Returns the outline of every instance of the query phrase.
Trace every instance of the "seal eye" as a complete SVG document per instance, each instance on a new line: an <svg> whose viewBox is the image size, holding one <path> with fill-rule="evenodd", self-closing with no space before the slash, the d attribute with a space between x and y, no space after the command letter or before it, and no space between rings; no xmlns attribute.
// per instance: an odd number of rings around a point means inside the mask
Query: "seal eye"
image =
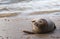
<svg viewBox="0 0 60 39"><path fill-rule="evenodd" d="M35 22L35 20L31 21L34 22Z"/></svg>
<svg viewBox="0 0 60 39"><path fill-rule="evenodd" d="M32 20L32 22L35 22L37 20Z"/></svg>
<svg viewBox="0 0 60 39"><path fill-rule="evenodd" d="M45 23L43 22L45 21L41 20L39 21L38 21L40 25L43 25Z"/></svg>
<svg viewBox="0 0 60 39"><path fill-rule="evenodd" d="M42 24L44 22L41 20L38 22Z"/></svg>

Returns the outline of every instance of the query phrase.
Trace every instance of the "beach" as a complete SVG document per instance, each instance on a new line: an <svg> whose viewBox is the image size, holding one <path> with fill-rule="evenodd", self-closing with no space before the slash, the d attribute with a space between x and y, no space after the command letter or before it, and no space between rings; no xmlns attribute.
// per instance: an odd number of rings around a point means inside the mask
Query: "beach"
<svg viewBox="0 0 60 39"><path fill-rule="evenodd" d="M12 17L14 18L8 17L0 18L0 38L3 39L1 38L8 39L60 39L60 33L59 35L60 31L60 16L47 16L49 17L42 15L44 16L40 16L34 17L36 16L30 17L25 17L27 18L23 17L14 17L16 18ZM53 32L45 34L27 34L23 32L23 30L32 31L32 25L33 27L31 20L35 18L35 19L42 18L48 18L52 20L55 24L56 26L56 30Z"/></svg>
<svg viewBox="0 0 60 39"><path fill-rule="evenodd" d="M47 0L42 0L44 1L40 0L31 0L33 1L29 0L30 1L24 0L23 1L17 0L12 0L14 1L8 0L3 1L5 0L1 0L0 3L0 39L60 39L60 1L58 0L49 0L51 1ZM45 34L27 34L23 32L23 30L32 31L32 26L33 26L31 21L34 19L36 19L36 20L41 18L46 18L51 20L55 23L56 27L56 30L53 32Z"/></svg>

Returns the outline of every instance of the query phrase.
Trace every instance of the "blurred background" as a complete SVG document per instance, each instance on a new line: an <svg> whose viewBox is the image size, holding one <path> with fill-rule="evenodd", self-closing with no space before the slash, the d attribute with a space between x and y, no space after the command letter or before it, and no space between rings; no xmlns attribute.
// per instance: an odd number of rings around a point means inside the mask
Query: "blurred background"
<svg viewBox="0 0 60 39"><path fill-rule="evenodd" d="M33 15L37 15L47 13L52 13L52 15L55 14L55 15L59 15L60 9L60 0L0 0L0 14L9 13L21 13L21 15L25 16L33 14ZM36 12L36 13L35 14L35 12Z"/></svg>

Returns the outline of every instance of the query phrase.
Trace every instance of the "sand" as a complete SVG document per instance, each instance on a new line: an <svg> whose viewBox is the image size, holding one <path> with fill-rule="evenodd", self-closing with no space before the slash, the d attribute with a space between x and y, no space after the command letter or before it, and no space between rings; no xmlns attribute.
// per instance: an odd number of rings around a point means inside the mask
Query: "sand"
<svg viewBox="0 0 60 39"><path fill-rule="evenodd" d="M17 16L13 17L14 16L8 17L4 17L0 18L0 39L4 39L2 38L7 39L60 39L60 33L59 35L60 31L60 28L59 30L60 26L60 16L52 15L53 16L48 15L50 16L46 15L42 15L38 16L39 15L33 16L35 15L29 16L31 15L28 16L24 17L26 16L18 17L19 16L15 17ZM34 19L38 19L39 18L48 18L52 20L55 24L57 28L56 29L55 31L50 33L44 34L27 34L21 31L25 30L32 31L32 24L31 20Z"/></svg>

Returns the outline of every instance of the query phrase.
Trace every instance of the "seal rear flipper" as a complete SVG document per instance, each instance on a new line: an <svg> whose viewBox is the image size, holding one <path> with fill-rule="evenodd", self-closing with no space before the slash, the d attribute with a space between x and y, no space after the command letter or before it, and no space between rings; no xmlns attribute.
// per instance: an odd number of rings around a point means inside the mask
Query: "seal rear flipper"
<svg viewBox="0 0 60 39"><path fill-rule="evenodd" d="M54 31L56 29L56 25L54 25Z"/></svg>
<svg viewBox="0 0 60 39"><path fill-rule="evenodd" d="M22 32L29 34L36 34L34 32L26 31L25 30Z"/></svg>

